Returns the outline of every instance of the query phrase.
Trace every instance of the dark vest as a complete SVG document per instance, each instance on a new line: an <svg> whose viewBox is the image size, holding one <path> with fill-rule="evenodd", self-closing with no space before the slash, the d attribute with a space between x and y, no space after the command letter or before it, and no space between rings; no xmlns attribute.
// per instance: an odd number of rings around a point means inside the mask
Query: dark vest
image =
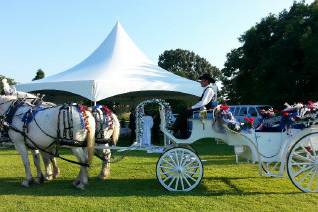
<svg viewBox="0 0 318 212"><path fill-rule="evenodd" d="M210 109L214 108L213 103L215 99L215 94L214 97L212 97L211 101L205 105L203 105L207 108L205 109ZM203 92L200 98L199 99L200 102L202 100L205 93L208 88L212 88L211 89L213 88L209 86L207 86Z"/></svg>

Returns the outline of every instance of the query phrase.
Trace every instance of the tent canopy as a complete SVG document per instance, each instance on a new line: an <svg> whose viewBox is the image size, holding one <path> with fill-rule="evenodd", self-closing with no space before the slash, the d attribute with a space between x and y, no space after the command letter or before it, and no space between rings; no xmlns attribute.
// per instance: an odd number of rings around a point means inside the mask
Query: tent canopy
<svg viewBox="0 0 318 212"><path fill-rule="evenodd" d="M153 62L142 52L138 48L122 27L118 21L111 32L99 47L89 56L85 60L71 68L65 71L40 80L33 81L29 83L21 84L17 85L17 89L28 92L32 91L51 90L59 90L73 93L81 96L95 102L107 98L117 95L131 92L146 91L169 91L178 92L198 96L202 93L199 83L178 76L159 67Z"/></svg>

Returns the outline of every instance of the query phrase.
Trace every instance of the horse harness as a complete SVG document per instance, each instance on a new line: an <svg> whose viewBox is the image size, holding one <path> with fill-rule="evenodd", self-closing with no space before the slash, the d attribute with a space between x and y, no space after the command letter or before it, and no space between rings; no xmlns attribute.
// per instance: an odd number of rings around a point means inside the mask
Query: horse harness
<svg viewBox="0 0 318 212"><path fill-rule="evenodd" d="M104 129L107 128L109 130L113 129L113 121L112 112L107 106L103 106L99 105L94 107L93 106L92 113L93 114L95 121L96 125L95 138L95 142L98 144L102 144L109 143L109 140L111 139L105 139L104 136Z"/></svg>
<svg viewBox="0 0 318 212"><path fill-rule="evenodd" d="M80 114L81 124L83 129L87 126L83 123L86 123L85 118L83 112L85 109L83 106L75 104L65 104L60 107L58 116L57 129L57 137L50 135L44 131L35 119L35 115L40 111L50 109L59 106L54 106L44 107L40 105L33 105L27 102L23 99L16 99L18 100L13 100L6 113L1 119L1 127L5 129L6 133L10 130L12 130L20 134L24 137L25 144L28 148L33 149L38 149L52 156L61 158L63 160L83 166L89 167L89 164L85 163L81 163L76 161L70 160L59 155L58 151L58 147L64 145L76 147L86 147L86 142L75 140L73 138L73 108L75 107ZM55 140L47 147L49 148L55 145L54 153L48 151L38 146L28 135L28 126L33 120L37 126L43 134ZM22 120L23 124L23 128L21 131L12 125L13 117L19 115L23 115ZM31 108L23 114L16 114L18 109L26 104ZM34 146L32 146L26 141L28 140ZM61 123L64 123L62 128Z"/></svg>

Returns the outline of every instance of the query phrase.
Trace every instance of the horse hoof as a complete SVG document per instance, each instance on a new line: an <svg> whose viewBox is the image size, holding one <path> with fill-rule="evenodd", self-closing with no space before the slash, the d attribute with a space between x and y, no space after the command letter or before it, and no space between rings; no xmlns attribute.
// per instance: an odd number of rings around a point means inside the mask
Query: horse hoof
<svg viewBox="0 0 318 212"><path fill-rule="evenodd" d="M76 187L80 184L80 180L74 180L72 184Z"/></svg>
<svg viewBox="0 0 318 212"><path fill-rule="evenodd" d="M108 179L110 176L110 174L99 174L98 177L99 179L104 180Z"/></svg>
<svg viewBox="0 0 318 212"><path fill-rule="evenodd" d="M44 179L45 181L49 181L53 180L54 177L51 175L47 175L49 176L45 176Z"/></svg>
<svg viewBox="0 0 318 212"><path fill-rule="evenodd" d="M108 179L107 178L107 177L103 175L98 175L98 178L102 180Z"/></svg>
<svg viewBox="0 0 318 212"><path fill-rule="evenodd" d="M41 179L37 177L34 179L34 183L37 184L41 184Z"/></svg>
<svg viewBox="0 0 318 212"><path fill-rule="evenodd" d="M45 180L44 176L42 174L40 177L36 177L34 180L34 181L36 184L40 184L44 182Z"/></svg>
<svg viewBox="0 0 318 212"><path fill-rule="evenodd" d="M29 187L32 181L33 180L25 180L23 181L22 181L21 185L24 187Z"/></svg>
<svg viewBox="0 0 318 212"><path fill-rule="evenodd" d="M85 190L85 185L82 183L80 183L75 186L75 187L82 190Z"/></svg>
<svg viewBox="0 0 318 212"><path fill-rule="evenodd" d="M83 182L81 182L85 185L88 185L88 180L83 180Z"/></svg>
<svg viewBox="0 0 318 212"><path fill-rule="evenodd" d="M110 176L110 171L108 168L107 170L100 172L100 175L99 173L98 178L104 180L109 178Z"/></svg>

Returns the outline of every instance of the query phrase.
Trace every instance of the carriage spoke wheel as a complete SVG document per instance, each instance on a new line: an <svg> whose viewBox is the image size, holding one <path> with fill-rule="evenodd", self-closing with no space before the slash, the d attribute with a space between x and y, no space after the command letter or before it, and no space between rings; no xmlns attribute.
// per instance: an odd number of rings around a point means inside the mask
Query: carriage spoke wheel
<svg viewBox="0 0 318 212"><path fill-rule="evenodd" d="M318 192L318 133L314 133L316 134L311 134L304 137L295 143L291 149L288 155L287 168L287 172L289 177L295 186L299 189L304 192Z"/></svg>
<svg viewBox="0 0 318 212"><path fill-rule="evenodd" d="M157 163L156 171L158 180L162 186L166 189L170 191L190 191L196 187L197 187L201 180L203 176L203 168L202 163L200 159L197 154L190 150L186 148L181 147L177 147L169 150L163 153L159 159Z"/></svg>
<svg viewBox="0 0 318 212"><path fill-rule="evenodd" d="M283 171L282 169L284 169L284 163L280 162L281 161L275 162L263 162L262 160L261 165L263 170L265 174L265 176L270 177L282 177L284 172Z"/></svg>

